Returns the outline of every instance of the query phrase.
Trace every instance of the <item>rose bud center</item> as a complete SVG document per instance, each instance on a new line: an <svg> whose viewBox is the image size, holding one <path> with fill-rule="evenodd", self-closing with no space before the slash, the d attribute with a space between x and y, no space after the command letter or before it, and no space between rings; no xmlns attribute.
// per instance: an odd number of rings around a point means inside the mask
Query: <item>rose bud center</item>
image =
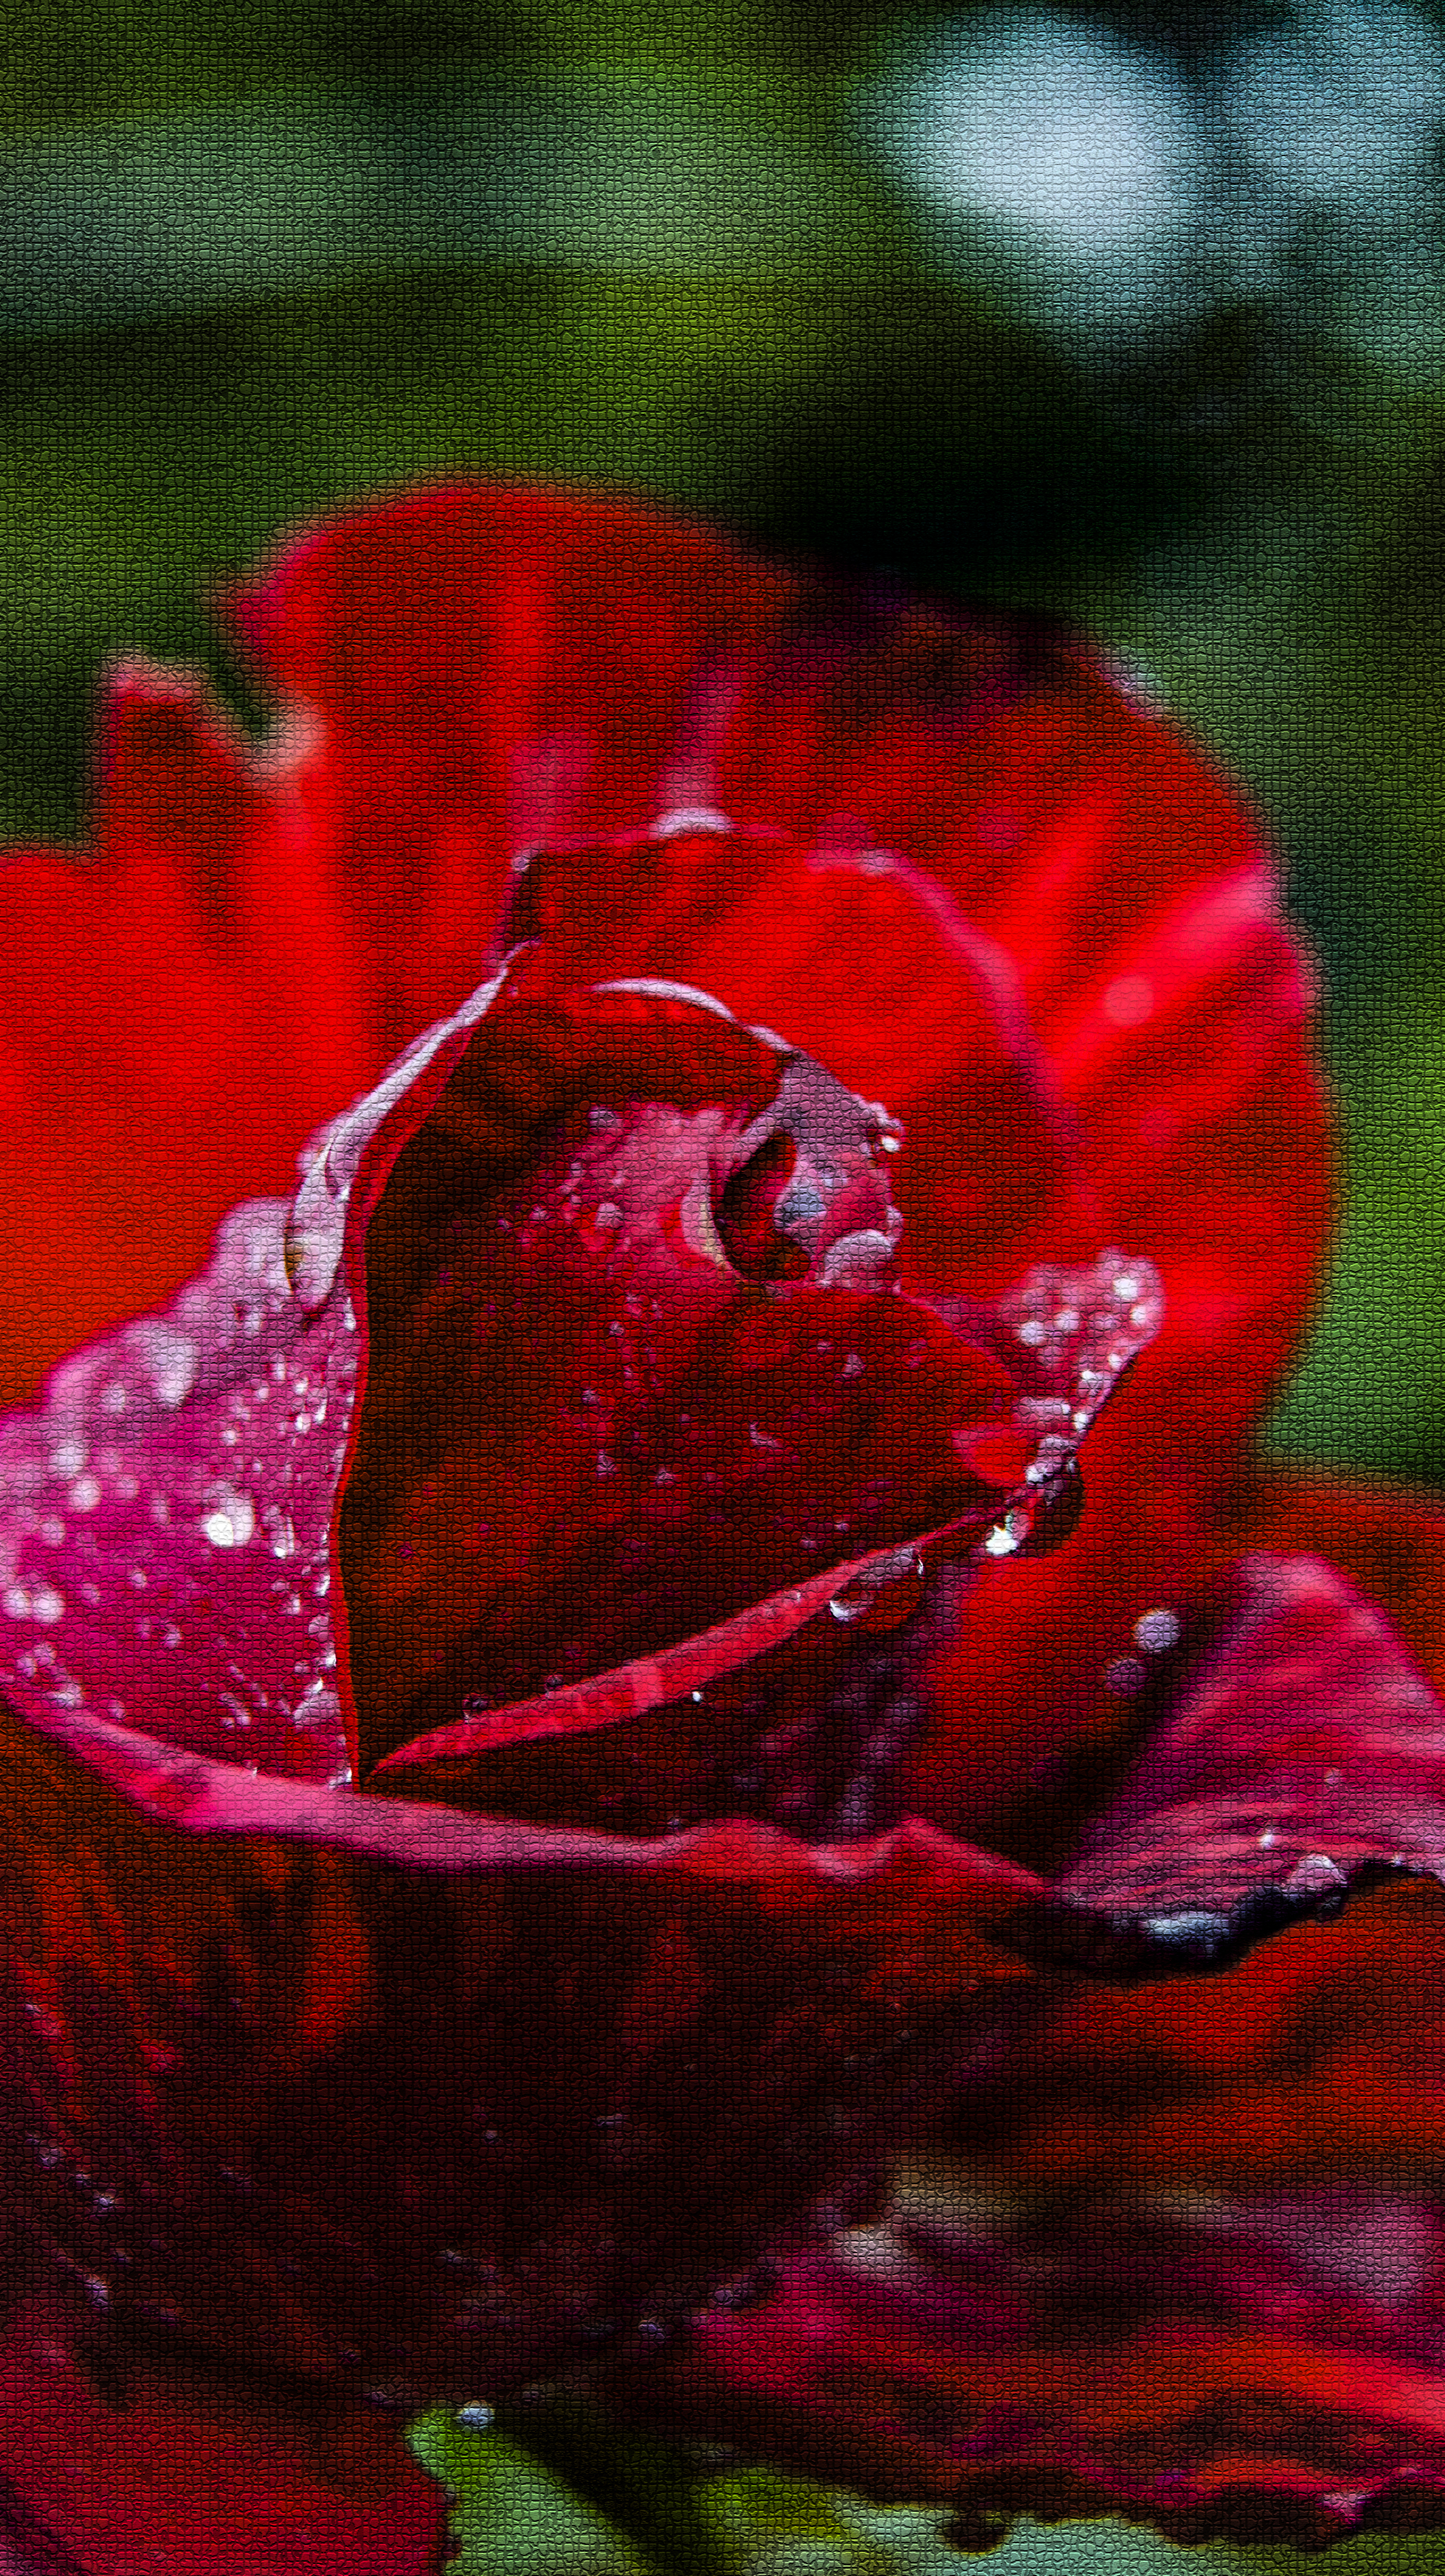
<svg viewBox="0 0 1445 2576"><path fill-rule="evenodd" d="M1007 1341L991 1318L903 1293L892 1264L903 1226L888 1183L903 1140L884 1109L857 1099L818 1065L684 989L641 982L530 997L524 975L471 1030L461 1051L375 1137L350 1235L351 1289L366 1323L367 1367L337 1531L358 1780L552 1816L619 1805L653 1826L748 1802L759 1738L775 1739L807 1665L811 1738L837 1692L840 1657L859 1651L845 1631L906 1620L922 1593L923 1556L1014 1547L1039 1433ZM598 1761L647 1778L645 1817L594 1773ZM629 1726L651 1709L668 1711L664 1755ZM1064 1490L1065 1442L1044 1479L1048 1501Z"/></svg>

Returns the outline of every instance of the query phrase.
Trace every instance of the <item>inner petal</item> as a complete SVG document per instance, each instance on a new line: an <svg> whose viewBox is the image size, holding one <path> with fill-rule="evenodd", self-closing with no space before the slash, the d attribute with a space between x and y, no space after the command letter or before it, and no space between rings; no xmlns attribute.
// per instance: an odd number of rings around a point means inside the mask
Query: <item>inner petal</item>
<svg viewBox="0 0 1445 2576"><path fill-rule="evenodd" d="M368 1372L338 1531L361 1773L413 1737L555 1690L717 1628L770 1595L968 1516L982 1529L1026 1466L1030 1443L1012 1422L1018 1385L1002 1358L941 1313L897 1291L890 1265L901 1226L888 1187L889 1120L811 1067L696 1000L659 988L603 988L572 1000L505 1004L479 1025L425 1122L403 1144L370 1211L355 1284L365 1311ZM517 1132L518 1064L526 1064L527 1138Z"/></svg>

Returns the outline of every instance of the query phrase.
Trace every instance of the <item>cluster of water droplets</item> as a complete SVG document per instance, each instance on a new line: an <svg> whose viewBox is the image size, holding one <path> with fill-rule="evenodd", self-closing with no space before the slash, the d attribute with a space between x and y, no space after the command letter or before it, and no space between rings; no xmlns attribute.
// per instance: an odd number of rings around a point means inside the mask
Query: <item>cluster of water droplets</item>
<svg viewBox="0 0 1445 2576"><path fill-rule="evenodd" d="M1079 1446L1130 1365L1157 1333L1165 1311L1162 1284L1151 1262L1110 1249L1085 1270L1036 1265L996 1311L1026 1385L1014 1410L1015 1427L1034 1442L1017 1499L983 1540L984 1555L1005 1558L1047 1539L1047 1519L1072 1471Z"/></svg>
<svg viewBox="0 0 1445 2576"><path fill-rule="evenodd" d="M1151 1263L1108 1250L1088 1270L1039 1265L997 1306L994 1321L1004 1352L1019 1374L1022 1389L1014 1408L1014 1427L1032 1447L1009 1505L989 1527L945 1551L995 1559L1044 1551L1067 1537L1075 1523L1080 1495L1074 1462L1081 1442L1131 1362L1155 1335L1163 1316L1163 1288ZM934 1550L909 1544L881 1555L850 1578L828 1604L835 1620L869 1631L887 1631L909 1620L924 1598Z"/></svg>
<svg viewBox="0 0 1445 2576"><path fill-rule="evenodd" d="M289 1289L282 1252L286 1202L265 1200L238 1207L221 1227L209 1266L162 1317L133 1324L77 1354L52 1375L42 1409L0 1421L0 1691L26 1716L80 1711L255 1770L333 1782L347 1775L329 1598L328 1533L350 1417L357 1363L354 1318L339 1292L309 1321Z"/></svg>

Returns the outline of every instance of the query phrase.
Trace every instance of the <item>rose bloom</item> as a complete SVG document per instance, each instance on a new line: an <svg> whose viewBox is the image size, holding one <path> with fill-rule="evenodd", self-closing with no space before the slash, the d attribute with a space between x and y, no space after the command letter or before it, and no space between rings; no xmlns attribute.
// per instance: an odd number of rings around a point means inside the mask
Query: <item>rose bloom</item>
<svg viewBox="0 0 1445 2576"><path fill-rule="evenodd" d="M93 2576L406 2576L444 2563L446 2500L399 2439L406 2412L567 2375L615 2414L951 2512L960 2541L995 2538L1009 2513L1123 2513L1177 2535L1333 2536L1445 2520L1441 2026L1439 1517L1424 1505L1266 1473L1246 1444L1300 1336L1329 1229L1330 1157L1302 967L1255 832L1218 779L1086 654L1036 624L925 605L611 502L457 486L342 517L302 538L225 613L281 715L262 746L241 740L194 681L135 665L111 677L102 723L93 854L17 853L6 874L3 1245L8 1416L0 1427L4 2223L0 2523L19 2567Z"/></svg>

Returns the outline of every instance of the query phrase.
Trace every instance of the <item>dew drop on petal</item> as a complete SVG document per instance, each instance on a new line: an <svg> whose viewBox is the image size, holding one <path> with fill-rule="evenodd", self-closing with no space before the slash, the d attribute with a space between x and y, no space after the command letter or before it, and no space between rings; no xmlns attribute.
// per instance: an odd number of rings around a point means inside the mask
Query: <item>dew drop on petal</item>
<svg viewBox="0 0 1445 2576"><path fill-rule="evenodd" d="M1284 1893L1295 1895L1321 1895L1344 1890L1347 1884L1345 1874L1329 1856L1317 1853L1303 1855L1283 1884Z"/></svg>
<svg viewBox="0 0 1445 2576"><path fill-rule="evenodd" d="M199 1363L199 1350L193 1337L161 1321L146 1321L132 1326L124 1338L145 1371L154 1400L166 1410L173 1410L183 1402L194 1384Z"/></svg>
<svg viewBox="0 0 1445 2576"><path fill-rule="evenodd" d="M903 1624L918 1608L925 1594L926 1576L923 1560L912 1549L903 1549L854 1576L830 1599L829 1608L836 1621L866 1633L885 1633Z"/></svg>
<svg viewBox="0 0 1445 2576"><path fill-rule="evenodd" d="M1129 1029L1142 1025L1153 1014L1155 999L1154 990L1147 978L1137 973L1128 973L1114 979L1106 988L1102 998L1102 1007L1105 1018L1116 1028Z"/></svg>
<svg viewBox="0 0 1445 2576"><path fill-rule="evenodd" d="M255 1530L255 1511L251 1496L228 1487L219 1487L207 1496L207 1507L201 1518L201 1531L214 1547L221 1549L240 1548L248 1543Z"/></svg>
<svg viewBox="0 0 1445 2576"><path fill-rule="evenodd" d="M1178 1643L1181 1632L1181 1623L1176 1613L1170 1609L1162 1607L1145 1612L1136 1622L1133 1631L1134 1642L1146 1653L1155 1654L1166 1652Z"/></svg>
<svg viewBox="0 0 1445 2576"><path fill-rule="evenodd" d="M296 1554L297 1542L294 1522L289 1512L280 1505L272 1503L264 1507L260 1518L272 1555L283 1562Z"/></svg>

